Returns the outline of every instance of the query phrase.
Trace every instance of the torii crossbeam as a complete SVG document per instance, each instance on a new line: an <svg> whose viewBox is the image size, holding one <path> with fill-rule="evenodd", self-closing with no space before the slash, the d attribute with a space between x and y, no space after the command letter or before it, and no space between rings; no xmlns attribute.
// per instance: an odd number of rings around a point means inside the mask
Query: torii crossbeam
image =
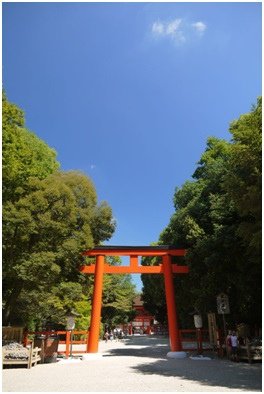
<svg viewBox="0 0 264 394"><path fill-rule="evenodd" d="M176 310L176 305L174 292L173 273L188 273L190 269L186 266L181 266L176 264L172 264L172 256L184 256L187 250L181 249L177 249L173 246L162 246L100 246L90 250L83 252L83 256L96 257L96 265L82 266L80 270L86 274L95 274L92 308L90 330L87 351L89 353L97 353L98 351L102 299L103 283L103 274L130 274L135 273L160 274L164 274L166 300L167 306L168 322L171 352L180 352L182 349L179 333ZM105 262L105 256L130 256L130 266L111 266ZM138 265L138 256L144 257L149 256L154 257L159 255L162 259L162 263L158 266L146 266Z"/></svg>

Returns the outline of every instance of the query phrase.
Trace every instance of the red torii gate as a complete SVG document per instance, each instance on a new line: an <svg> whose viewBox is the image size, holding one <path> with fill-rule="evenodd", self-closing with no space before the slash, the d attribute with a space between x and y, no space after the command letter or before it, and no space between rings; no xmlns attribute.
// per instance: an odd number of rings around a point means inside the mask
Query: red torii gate
<svg viewBox="0 0 264 394"><path fill-rule="evenodd" d="M96 257L96 261L95 265L81 266L80 271L86 274L95 274L90 330L87 348L87 353L97 353L98 349L100 326L102 298L103 284L103 277L104 273L111 274L132 274L136 273L145 274L164 274L165 289L167 308L169 333L171 352L179 352L183 353L180 338L177 318L176 307L174 292L173 273L188 273L190 269L186 266L181 266L176 264L172 264L172 256L184 256L186 252L184 249L177 249L173 246L98 246L93 249L83 252L83 256ZM111 266L105 262L105 256L130 256L130 266ZM158 266L146 266L138 265L138 256L146 257L144 256L161 256L163 262Z"/></svg>

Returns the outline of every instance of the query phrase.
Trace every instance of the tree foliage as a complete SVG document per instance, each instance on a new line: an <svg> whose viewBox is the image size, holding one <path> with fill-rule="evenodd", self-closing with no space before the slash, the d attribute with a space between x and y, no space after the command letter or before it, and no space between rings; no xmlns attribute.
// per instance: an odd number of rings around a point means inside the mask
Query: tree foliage
<svg viewBox="0 0 264 394"><path fill-rule="evenodd" d="M104 277L103 296L102 315L102 322L110 327L114 327L121 323L127 323L133 318L135 313L132 306L133 300L136 294L135 290L135 286L132 282L131 275L127 274L105 274ZM111 265L120 265L122 260L118 257L107 258L107 262Z"/></svg>
<svg viewBox="0 0 264 394"><path fill-rule="evenodd" d="M235 204L241 218L241 222L238 230L240 235L245 241L249 248L251 253L255 249L258 255L261 249L261 226L262 172L262 100L260 97L250 113L242 115L239 119L231 124L230 130L233 136L233 141L228 164L228 171L224 184L225 188Z"/></svg>
<svg viewBox="0 0 264 394"><path fill-rule="evenodd" d="M94 246L94 230L98 238L96 223L109 220L111 211L110 207L101 212L106 214L106 218L98 217L98 208L95 190L90 180L83 174L76 172L56 173L43 180L32 178L28 181L28 188L18 201L6 203L3 210L3 250L4 262L3 269L5 309L6 319L19 313L20 307L19 301L21 296L23 301L24 313L30 313L34 316L37 310L40 314L40 306L33 297L32 292L36 293L36 297L43 297L46 304L51 297L50 305L53 309L52 318L54 317L56 308L62 311L66 304L70 308L70 298L74 301L78 300L76 290L81 298L82 288L78 283L84 281L83 277L79 272L79 268L82 263L80 252ZM110 219L108 226L109 230L103 232L104 238L99 239L100 242L110 238L115 228L114 222ZM71 290L65 299L63 295L68 285ZM58 283L61 285L58 293ZM31 296L27 297L30 290Z"/></svg>
<svg viewBox="0 0 264 394"><path fill-rule="evenodd" d="M21 188L24 188L27 181L30 177L36 177L39 179L43 179L55 171L59 168L59 164L56 160L56 152L34 134L26 129L24 115L23 111L13 104L8 101L3 91L2 100L2 152L3 150L2 164L3 201L11 200L15 200Z"/></svg>
<svg viewBox="0 0 264 394"><path fill-rule="evenodd" d="M8 102L4 94L3 101L3 176L4 188L3 211L3 303L4 307L3 320L4 324L13 323L22 323L31 327L43 325L43 321L63 322L66 314L76 305L80 307L83 297L89 297L88 284L92 281L78 271L83 262L81 252L111 238L115 228L111 207L105 201L98 205L95 187L90 179L85 175L77 171L57 172L58 164L55 159L56 153L35 135L24 128L24 119L22 111Z"/></svg>
<svg viewBox="0 0 264 394"><path fill-rule="evenodd" d="M144 274L140 276L143 283L143 292L142 297L144 304L145 308L162 324L166 324L167 314L166 312L167 310L165 292L164 281L163 277L159 275ZM155 266L161 264L161 259L158 257L146 257L142 259L142 265Z"/></svg>
<svg viewBox="0 0 264 394"><path fill-rule="evenodd" d="M159 244L175 245L188 249L186 260L190 268L190 273L184 276L176 275L175 282L177 303L182 325L187 327L190 323L189 313L195 310L205 314L210 311L216 311L216 297L221 291L229 295L232 315L228 316L230 325L241 321L259 325L261 321L261 162L261 98L256 105L250 113L243 115L237 120L231 123L230 130L233 139L229 142L212 137L208 139L206 149L202 156L194 173L192 181L188 181L180 188L176 188L174 200L175 211L170 220L169 225L160 233ZM157 289L162 286L162 278L154 280L159 280L159 285L153 286L152 280L146 276L142 278L144 285L143 291L149 311L154 312L157 307ZM164 314L164 304L159 309L160 314ZM162 287L158 294L163 297L163 291ZM151 294L154 300L151 306Z"/></svg>

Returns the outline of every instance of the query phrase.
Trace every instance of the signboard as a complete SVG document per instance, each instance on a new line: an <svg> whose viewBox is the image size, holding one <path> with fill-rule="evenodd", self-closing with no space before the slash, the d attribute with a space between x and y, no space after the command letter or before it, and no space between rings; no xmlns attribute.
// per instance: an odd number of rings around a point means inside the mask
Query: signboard
<svg viewBox="0 0 264 394"><path fill-rule="evenodd" d="M201 315L195 314L197 315L192 316L194 317L194 322L195 328L202 328L203 325L202 321L202 319Z"/></svg>
<svg viewBox="0 0 264 394"><path fill-rule="evenodd" d="M229 300L227 295L223 293L220 293L217 297L217 308L218 314L228 314L230 313Z"/></svg>

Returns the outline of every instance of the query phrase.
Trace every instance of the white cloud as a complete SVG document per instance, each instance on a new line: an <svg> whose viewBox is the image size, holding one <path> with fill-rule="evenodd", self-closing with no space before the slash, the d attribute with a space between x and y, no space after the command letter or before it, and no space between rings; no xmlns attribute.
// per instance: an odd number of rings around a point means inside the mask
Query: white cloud
<svg viewBox="0 0 264 394"><path fill-rule="evenodd" d="M96 165L94 164L90 164L90 169L92 170L96 168Z"/></svg>
<svg viewBox="0 0 264 394"><path fill-rule="evenodd" d="M192 25L197 32L202 33L206 30L207 27L206 24L200 21L198 22L192 24Z"/></svg>
<svg viewBox="0 0 264 394"><path fill-rule="evenodd" d="M183 32L180 28L182 21L181 19L176 19L169 22L163 22L157 21L153 23L152 28L152 33L156 36L163 36L163 37L167 36L173 39L178 42L183 42L185 39Z"/></svg>
<svg viewBox="0 0 264 394"><path fill-rule="evenodd" d="M187 41L190 41L194 32L200 36L202 36L207 28L206 24L202 21L198 21L194 23L187 22L185 19L177 18L167 22L161 21L155 21L152 25L152 34L156 37L169 38L176 43L183 43Z"/></svg>
<svg viewBox="0 0 264 394"><path fill-rule="evenodd" d="M166 29L166 34L169 35L173 35L171 36L175 35L178 30L180 25L182 21L181 19L175 19L175 20L167 24Z"/></svg>
<svg viewBox="0 0 264 394"><path fill-rule="evenodd" d="M180 30L176 32L173 36L174 40L175 40L180 43L182 43L186 41L186 39L185 35L183 31Z"/></svg>
<svg viewBox="0 0 264 394"><path fill-rule="evenodd" d="M162 23L158 22L154 22L152 26L152 32L155 34L163 34L164 30L164 25Z"/></svg>

